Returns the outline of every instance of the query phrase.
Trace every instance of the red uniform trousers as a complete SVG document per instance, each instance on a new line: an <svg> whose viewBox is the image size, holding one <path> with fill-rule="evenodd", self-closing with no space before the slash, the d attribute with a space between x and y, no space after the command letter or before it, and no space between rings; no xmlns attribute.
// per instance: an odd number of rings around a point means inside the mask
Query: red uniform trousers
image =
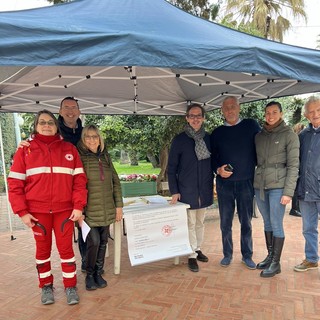
<svg viewBox="0 0 320 320"><path fill-rule="evenodd" d="M56 245L60 256L64 287L75 287L77 282L75 257L73 249L73 242L74 222L68 219L71 214L71 210L55 213L31 213L34 217L38 219L36 226L33 227L33 232L36 243L36 265L38 273L39 283L39 287L41 288L46 285L53 284L53 276L51 272L51 263L50 259L52 246L52 231L55 233Z"/></svg>

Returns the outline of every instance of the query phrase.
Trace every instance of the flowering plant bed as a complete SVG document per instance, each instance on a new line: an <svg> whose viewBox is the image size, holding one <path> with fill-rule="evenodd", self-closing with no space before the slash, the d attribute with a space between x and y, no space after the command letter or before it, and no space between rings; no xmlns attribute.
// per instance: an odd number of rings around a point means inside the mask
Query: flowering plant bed
<svg viewBox="0 0 320 320"><path fill-rule="evenodd" d="M131 174L127 175L119 175L119 178L121 182L155 182L157 179L158 175L154 174Z"/></svg>
<svg viewBox="0 0 320 320"><path fill-rule="evenodd" d="M157 194L157 188L156 183L157 175L130 174L132 175L121 175L119 176L121 184L122 192L123 197L132 197L137 196L152 195Z"/></svg>

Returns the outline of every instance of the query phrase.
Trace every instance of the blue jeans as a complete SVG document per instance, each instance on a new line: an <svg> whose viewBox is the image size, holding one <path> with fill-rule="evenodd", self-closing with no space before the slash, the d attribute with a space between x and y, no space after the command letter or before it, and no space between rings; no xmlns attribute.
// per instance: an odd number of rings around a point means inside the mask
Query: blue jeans
<svg viewBox="0 0 320 320"><path fill-rule="evenodd" d="M241 225L241 251L243 258L252 258L252 229L251 222L253 214L253 198L254 194L252 180L234 181L230 181L227 179L218 178L216 181L216 185L218 200L220 219L220 227L222 234L223 253L225 257L232 257L233 253L232 225L235 209L235 205L237 206L238 218Z"/></svg>
<svg viewBox="0 0 320 320"><path fill-rule="evenodd" d="M255 189L255 193L256 197L257 205L262 216L264 221L264 231L269 232L273 232L273 237L283 238L285 237L283 225L283 221L285 212L285 206L280 203L283 193L283 189L274 189L264 190L264 200L261 199L260 194L260 189Z"/></svg>
<svg viewBox="0 0 320 320"><path fill-rule="evenodd" d="M302 218L303 230L303 235L305 239L305 252L306 260L310 262L314 263L318 262L319 258L318 253L318 217L320 210L320 201L314 202L308 202L299 200L300 209Z"/></svg>

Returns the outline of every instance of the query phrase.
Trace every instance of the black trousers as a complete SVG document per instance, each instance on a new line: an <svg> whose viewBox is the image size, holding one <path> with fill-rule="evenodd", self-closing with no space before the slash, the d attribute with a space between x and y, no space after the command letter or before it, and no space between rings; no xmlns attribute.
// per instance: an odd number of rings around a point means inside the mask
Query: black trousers
<svg viewBox="0 0 320 320"><path fill-rule="evenodd" d="M86 263L86 244L83 239L82 234L81 228L79 226L78 229L78 244L80 255L81 255L82 265L83 266L85 267Z"/></svg>
<svg viewBox="0 0 320 320"><path fill-rule="evenodd" d="M296 211L300 212L299 201L297 195L297 193L295 192L293 197L292 200L292 205L291 209Z"/></svg>
<svg viewBox="0 0 320 320"><path fill-rule="evenodd" d="M102 227L92 227L87 237L86 242L86 270L87 274L92 274L96 273L101 274L103 271L105 257L108 240L110 226L104 226Z"/></svg>

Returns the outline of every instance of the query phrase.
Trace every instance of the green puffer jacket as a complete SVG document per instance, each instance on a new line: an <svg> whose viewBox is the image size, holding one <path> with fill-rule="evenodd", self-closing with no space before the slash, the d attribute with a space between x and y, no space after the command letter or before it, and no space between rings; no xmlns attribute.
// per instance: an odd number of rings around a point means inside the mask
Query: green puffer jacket
<svg viewBox="0 0 320 320"><path fill-rule="evenodd" d="M295 189L298 176L299 162L299 142L298 135L282 121L278 126L270 131L268 131L264 128L255 137L255 141L257 157L257 166L255 171L254 184L254 189L260 189L260 197L264 198L263 190L270 189L283 188L283 195L292 197Z"/></svg>
<svg viewBox="0 0 320 320"><path fill-rule="evenodd" d="M122 195L120 181L109 156L106 150L100 153L94 153L78 145L78 149L87 177L88 181L87 185L88 193L87 207L85 209L85 220L90 227L107 226L115 222L116 212L116 207L123 207ZM102 179L104 175L104 181Z"/></svg>

